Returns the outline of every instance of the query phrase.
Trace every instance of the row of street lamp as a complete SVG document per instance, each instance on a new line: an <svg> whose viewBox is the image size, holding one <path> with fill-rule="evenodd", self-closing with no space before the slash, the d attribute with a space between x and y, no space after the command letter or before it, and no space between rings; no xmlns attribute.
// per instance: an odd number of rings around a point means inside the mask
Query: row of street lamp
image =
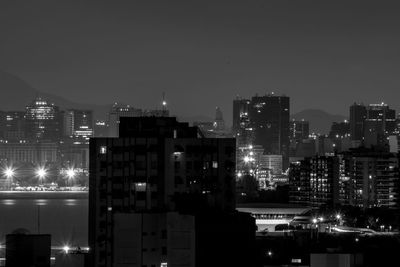
<svg viewBox="0 0 400 267"><path fill-rule="evenodd" d="M16 175L16 170L12 167L8 167L10 166L6 167L2 170L2 175L8 179L11 179L15 177ZM39 166L41 167L36 168L34 172L36 177L40 178L38 179L41 180L42 180L46 178L48 174L48 170L46 168ZM77 173L75 169L71 168L69 168L65 173L68 179L74 179Z"/></svg>

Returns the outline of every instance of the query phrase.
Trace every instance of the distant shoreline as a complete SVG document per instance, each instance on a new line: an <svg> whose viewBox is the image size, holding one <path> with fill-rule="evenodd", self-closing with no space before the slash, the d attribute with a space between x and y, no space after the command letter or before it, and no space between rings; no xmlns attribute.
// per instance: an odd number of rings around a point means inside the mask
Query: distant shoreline
<svg viewBox="0 0 400 267"><path fill-rule="evenodd" d="M88 191L0 191L0 199L87 199L88 197Z"/></svg>

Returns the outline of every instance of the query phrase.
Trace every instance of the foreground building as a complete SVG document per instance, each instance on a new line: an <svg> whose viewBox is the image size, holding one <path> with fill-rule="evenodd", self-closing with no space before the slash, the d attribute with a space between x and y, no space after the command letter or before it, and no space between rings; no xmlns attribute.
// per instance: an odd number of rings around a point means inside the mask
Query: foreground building
<svg viewBox="0 0 400 267"><path fill-rule="evenodd" d="M171 117L133 117L120 119L119 138L93 138L90 142L89 242L92 255L92 266L167 266L240 266L251 262L252 248L255 231L255 221L249 215L235 212L235 139L223 138L204 138L196 127L191 127L186 123L180 123Z"/></svg>
<svg viewBox="0 0 400 267"><path fill-rule="evenodd" d="M16 233L6 235L6 267L29 267L33 266L38 267L50 267L51 245L51 235L38 234L34 235L26 232L14 232Z"/></svg>

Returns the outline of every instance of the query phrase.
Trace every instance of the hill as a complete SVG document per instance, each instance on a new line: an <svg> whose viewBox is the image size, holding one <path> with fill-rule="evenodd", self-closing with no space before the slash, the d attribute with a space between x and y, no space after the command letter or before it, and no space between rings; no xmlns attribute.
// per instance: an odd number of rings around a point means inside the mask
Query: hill
<svg viewBox="0 0 400 267"><path fill-rule="evenodd" d="M339 122L343 121L348 118L347 117L342 115L334 115L318 109L307 109L300 112L291 115L291 118L296 120L300 120L302 119L306 120L310 122L310 132L314 132L324 134L328 134L330 130L331 126L333 122Z"/></svg>

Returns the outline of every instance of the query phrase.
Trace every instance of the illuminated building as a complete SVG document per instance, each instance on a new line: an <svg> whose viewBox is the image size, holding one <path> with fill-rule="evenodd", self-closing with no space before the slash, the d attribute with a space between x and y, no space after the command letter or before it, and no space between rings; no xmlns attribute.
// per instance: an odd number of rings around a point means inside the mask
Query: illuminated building
<svg viewBox="0 0 400 267"><path fill-rule="evenodd" d="M290 101L288 96L276 96L273 94L262 96L253 96L250 103L250 125L254 132L254 145L261 145L264 149L264 153L269 154L279 154L283 156L283 169L288 168L289 156L289 129Z"/></svg>
<svg viewBox="0 0 400 267"><path fill-rule="evenodd" d="M3 112L0 112L0 137L6 140L12 141L25 139L25 112L19 111L7 111Z"/></svg>
<svg viewBox="0 0 400 267"><path fill-rule="evenodd" d="M62 115L58 107L38 97L28 106L27 105L25 114L26 124L26 136L28 139L39 140L49 140L56 141L60 140L62 132Z"/></svg>
<svg viewBox="0 0 400 267"><path fill-rule="evenodd" d="M332 139L338 138L342 138L350 136L350 124L348 121L345 121L341 122L333 122L329 133L329 137Z"/></svg>
<svg viewBox="0 0 400 267"><path fill-rule="evenodd" d="M367 147L376 146L381 146L387 144L387 138L388 136L396 133L396 115L395 110L389 108L388 104L382 103L380 104L371 104L367 106L360 104L353 104L350 108L350 129L351 139L360 145L362 144Z"/></svg>
<svg viewBox="0 0 400 267"><path fill-rule="evenodd" d="M42 164L49 163L53 163L57 162L58 158L58 147L57 143L51 142L31 142L24 140L17 142L0 142L0 158L5 159L9 162L16 164L25 163Z"/></svg>
<svg viewBox="0 0 400 267"><path fill-rule="evenodd" d="M248 146L253 143L254 135L253 129L251 128L250 121L250 114L249 110L250 106L250 100L237 98L233 102L233 128L232 126L233 133L236 138L237 142L237 146Z"/></svg>
<svg viewBox="0 0 400 267"><path fill-rule="evenodd" d="M235 212L235 140L231 138L203 138L196 127L191 127L186 123L178 123L174 117L132 117L120 119L119 138L94 138L90 140L90 179L89 202L89 240L92 256L92 266L114 266L118 263L125 262L135 266L142 266L146 263L162 266L163 263L174 266L173 261L185 262L184 266L214 266L216 262L219 266L231 266L238 261L244 263L249 260L255 231L254 219L247 215ZM187 259L174 259L173 250L179 240L186 240L181 255L188 255ZM126 244L125 249L121 238L130 237ZM166 224L170 216L176 216L170 218L174 225ZM194 262L191 258L194 250L195 256ZM142 241L137 240L137 236L143 237ZM174 231L178 239L173 239ZM187 235L194 232L194 236Z"/></svg>
<svg viewBox="0 0 400 267"><path fill-rule="evenodd" d="M90 110L83 110L69 109L64 112L64 135L69 137L82 138L86 139L93 136L93 112Z"/></svg>
<svg viewBox="0 0 400 267"><path fill-rule="evenodd" d="M399 174L399 170L398 157L394 154L381 150L377 150L362 148L357 148L349 151L340 153L336 156L319 156L305 159L291 164L289 179L290 189L290 202L293 203L319 207L324 205L331 206L338 204L354 206L365 208L381 207L394 208L398 206Z"/></svg>
<svg viewBox="0 0 400 267"><path fill-rule="evenodd" d="M340 197L343 204L367 208L380 207L393 208L397 207L398 198L399 180L399 162L398 158L395 154L383 151L361 148L357 148L340 154L342 163L341 178L343 182L341 186L341 191L345 193Z"/></svg>
<svg viewBox="0 0 400 267"><path fill-rule="evenodd" d="M335 156L317 156L315 157L307 158L298 162L292 163L289 175L290 197L290 202L293 203L305 205L313 207L321 207L325 206L329 207L333 207L339 204L339 159Z"/></svg>
<svg viewBox="0 0 400 267"><path fill-rule="evenodd" d="M225 129L225 123L223 118L223 114L220 108L218 107L216 107L216 113L214 122L213 126L214 126L215 131L219 132L223 132Z"/></svg>
<svg viewBox="0 0 400 267"><path fill-rule="evenodd" d="M296 143L308 138L309 136L309 122L304 120L299 120L299 121L292 119L294 120L290 121L290 139L291 143Z"/></svg>
<svg viewBox="0 0 400 267"><path fill-rule="evenodd" d="M310 200L310 189L311 191L310 184L310 162L307 158L307 160L303 160L291 163L289 173L289 199L290 203L300 205L309 206Z"/></svg>
<svg viewBox="0 0 400 267"><path fill-rule="evenodd" d="M94 124L94 137L108 137L108 125L106 121L102 120L96 120Z"/></svg>
<svg viewBox="0 0 400 267"><path fill-rule="evenodd" d="M367 107L366 111L366 117L364 127L364 145L367 147L379 145L383 145L387 144L387 136L395 133L396 127L396 115L395 110L389 108L387 104L382 103L380 104L371 104Z"/></svg>

